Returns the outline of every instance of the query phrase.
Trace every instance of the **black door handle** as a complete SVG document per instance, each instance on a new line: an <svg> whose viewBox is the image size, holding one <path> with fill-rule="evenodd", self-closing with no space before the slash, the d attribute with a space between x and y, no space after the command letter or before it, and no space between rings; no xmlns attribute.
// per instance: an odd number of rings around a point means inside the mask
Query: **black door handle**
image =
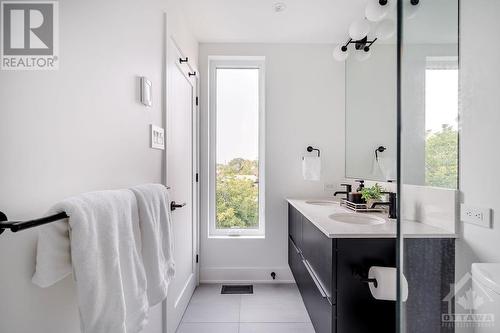
<svg viewBox="0 0 500 333"><path fill-rule="evenodd" d="M187 205L185 204L187 203L178 204L174 201L172 201L170 205L170 207L171 211L175 211L177 208L181 208Z"/></svg>

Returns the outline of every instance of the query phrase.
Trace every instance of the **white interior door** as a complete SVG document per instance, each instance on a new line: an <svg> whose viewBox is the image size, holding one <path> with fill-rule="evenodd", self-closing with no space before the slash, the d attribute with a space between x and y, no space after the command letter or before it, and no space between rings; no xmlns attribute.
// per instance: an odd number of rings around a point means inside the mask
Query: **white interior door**
<svg viewBox="0 0 500 333"><path fill-rule="evenodd" d="M171 199L179 204L186 204L182 208L178 208L172 212L174 241L174 252L176 275L170 285L166 302L166 332L174 333L181 320L184 312L197 284L197 265L196 261L197 235L197 186L195 177L197 168L197 112L195 103L196 91L196 80L188 75L189 66L178 61L183 56L173 40L169 39L167 62L167 138L166 155L167 183L171 188Z"/></svg>

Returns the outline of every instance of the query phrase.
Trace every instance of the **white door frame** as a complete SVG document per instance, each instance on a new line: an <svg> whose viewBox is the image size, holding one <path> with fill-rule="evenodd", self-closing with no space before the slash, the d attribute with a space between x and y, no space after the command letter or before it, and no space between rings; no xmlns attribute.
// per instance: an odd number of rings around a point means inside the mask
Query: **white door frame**
<svg viewBox="0 0 500 333"><path fill-rule="evenodd" d="M193 97L192 135L193 168L192 172L193 180L197 179L199 181L193 181L192 195L193 237L193 264L195 275L195 284L198 285L200 277L199 258L200 238L200 183L199 179L200 157L200 137L199 133L200 129L199 120L199 84L198 71L196 64L186 63L184 67L180 67L186 76L191 79L194 90ZM186 58L174 37L169 35L166 20L167 16L165 12L165 56L164 63L165 69L163 75L165 84L163 93L165 94L164 109L164 126L167 131L169 125L167 122L169 109L168 96L169 83L168 76L169 61L171 52L178 55L179 58ZM162 332L167 333L167 308L165 300L162 304L163 321L162 324ZM165 151L164 158L164 170L163 170L165 182L167 182L167 155ZM189 76L188 72L195 72L197 76Z"/></svg>

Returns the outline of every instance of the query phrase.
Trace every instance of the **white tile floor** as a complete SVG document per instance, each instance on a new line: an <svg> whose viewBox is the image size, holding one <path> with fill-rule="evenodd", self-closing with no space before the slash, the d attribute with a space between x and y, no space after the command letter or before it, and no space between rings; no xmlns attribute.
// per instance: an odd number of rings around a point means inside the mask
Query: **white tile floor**
<svg viewBox="0 0 500 333"><path fill-rule="evenodd" d="M195 292L183 317L182 322L176 333L315 333L297 288L295 284L260 284L254 285L254 295L220 295L221 285L217 284L206 284L198 287Z"/></svg>

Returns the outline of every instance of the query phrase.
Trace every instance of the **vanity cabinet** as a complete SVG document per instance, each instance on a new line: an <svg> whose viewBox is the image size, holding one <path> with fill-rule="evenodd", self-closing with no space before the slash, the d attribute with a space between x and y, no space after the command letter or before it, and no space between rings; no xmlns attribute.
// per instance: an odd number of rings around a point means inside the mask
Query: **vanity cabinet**
<svg viewBox="0 0 500 333"><path fill-rule="evenodd" d="M395 302L383 302L375 300L371 296L368 285L360 281L355 272L366 273L371 266L395 266L395 239L337 239L328 237L291 205L289 205L289 264L316 332L320 333L343 332L348 333L376 331L391 332L395 331L393 326L395 321Z"/></svg>
<svg viewBox="0 0 500 333"><path fill-rule="evenodd" d="M316 333L337 333L396 332L396 302L379 300L372 297L368 284L361 281L360 276L366 276L371 266L396 267L396 238L329 238L291 204L288 206L289 235L288 244L289 264ZM454 280L454 265L445 263L454 262L454 238L411 238L404 241L404 249L405 257L417 258L407 262L404 272L409 284L409 298L405 305L404 310L409 320L405 323L412 333L451 332L449 328L444 327L440 324L442 311L447 311L446 305L442 301L447 295ZM416 320L424 317L426 320Z"/></svg>

